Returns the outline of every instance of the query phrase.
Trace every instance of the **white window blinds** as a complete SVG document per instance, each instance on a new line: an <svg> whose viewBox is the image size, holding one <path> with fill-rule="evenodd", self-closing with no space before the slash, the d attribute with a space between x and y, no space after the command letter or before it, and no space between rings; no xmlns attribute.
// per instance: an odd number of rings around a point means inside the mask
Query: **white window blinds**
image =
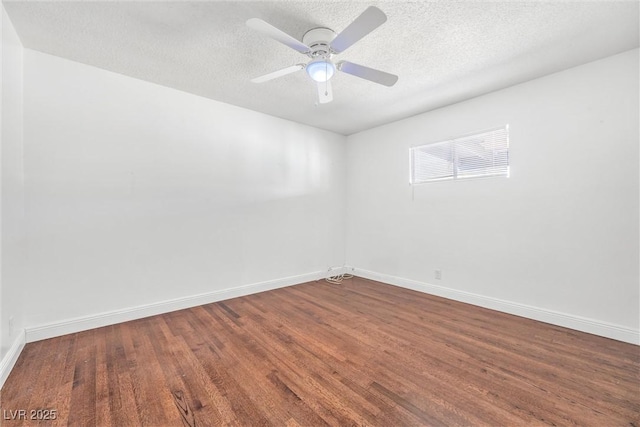
<svg viewBox="0 0 640 427"><path fill-rule="evenodd" d="M417 184L432 181L452 179L462 179L495 176L509 176L509 149L508 126L450 140L420 146L411 148L411 184Z"/></svg>

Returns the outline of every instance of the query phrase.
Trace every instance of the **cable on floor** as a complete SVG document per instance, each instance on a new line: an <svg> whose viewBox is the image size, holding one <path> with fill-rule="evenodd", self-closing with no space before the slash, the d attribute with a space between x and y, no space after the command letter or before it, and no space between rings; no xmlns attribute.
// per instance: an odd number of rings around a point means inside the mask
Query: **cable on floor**
<svg viewBox="0 0 640 427"><path fill-rule="evenodd" d="M345 274L334 275L336 276L331 276L325 279L328 282L334 284L341 284L343 280L354 278L352 274L343 273Z"/></svg>

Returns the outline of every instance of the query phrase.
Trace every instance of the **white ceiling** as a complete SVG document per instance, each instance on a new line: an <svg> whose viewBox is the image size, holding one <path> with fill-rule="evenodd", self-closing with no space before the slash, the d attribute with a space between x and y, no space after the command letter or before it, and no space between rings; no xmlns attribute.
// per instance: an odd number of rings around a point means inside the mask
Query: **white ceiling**
<svg viewBox="0 0 640 427"><path fill-rule="evenodd" d="M28 1L4 2L7 11L25 47L62 57L206 97L347 135L637 47L639 43L639 2L572 2L564 1L504 2L398 1L317 1L220 1L134 2L116 1L36 2ZM399 80L395 87L388 88L341 73L332 79L334 99L332 103L316 106L316 88L303 70L263 84L250 83L249 79L307 60L305 56L245 27L246 19L258 17L299 39L309 29L321 26L340 32L369 5L376 5L388 15L388 21L337 58L398 74Z"/></svg>

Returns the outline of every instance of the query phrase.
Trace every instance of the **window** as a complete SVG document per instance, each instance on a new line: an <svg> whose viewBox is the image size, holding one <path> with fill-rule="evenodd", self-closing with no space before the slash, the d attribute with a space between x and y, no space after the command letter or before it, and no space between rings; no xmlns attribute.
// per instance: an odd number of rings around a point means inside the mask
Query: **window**
<svg viewBox="0 0 640 427"><path fill-rule="evenodd" d="M509 176L509 149L508 124L506 126L450 140L410 148L411 162L411 184L418 184L432 181L473 178L495 176Z"/></svg>

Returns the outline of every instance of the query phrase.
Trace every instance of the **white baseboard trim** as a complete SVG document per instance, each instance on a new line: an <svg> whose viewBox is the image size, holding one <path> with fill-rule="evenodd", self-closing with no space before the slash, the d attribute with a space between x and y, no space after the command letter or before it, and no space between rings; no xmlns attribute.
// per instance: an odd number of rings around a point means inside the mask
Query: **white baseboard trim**
<svg viewBox="0 0 640 427"><path fill-rule="evenodd" d="M4 384L20 355L26 343L25 336L25 331L21 330L20 332L5 355L0 361L0 390Z"/></svg>
<svg viewBox="0 0 640 427"><path fill-rule="evenodd" d="M252 284L164 301L86 316L79 317L65 320L26 328L26 343L32 342L124 322L215 302L270 290L322 279L326 276L326 272L315 272Z"/></svg>
<svg viewBox="0 0 640 427"><path fill-rule="evenodd" d="M551 324L601 336L633 344L640 345L640 331L611 323L527 305L480 295L422 282L357 268L347 267L357 276L442 297L483 307Z"/></svg>

